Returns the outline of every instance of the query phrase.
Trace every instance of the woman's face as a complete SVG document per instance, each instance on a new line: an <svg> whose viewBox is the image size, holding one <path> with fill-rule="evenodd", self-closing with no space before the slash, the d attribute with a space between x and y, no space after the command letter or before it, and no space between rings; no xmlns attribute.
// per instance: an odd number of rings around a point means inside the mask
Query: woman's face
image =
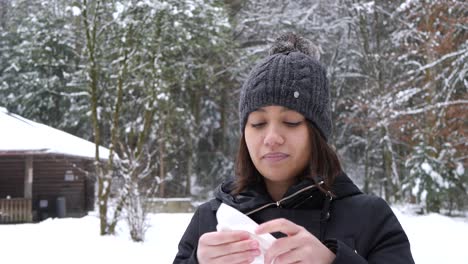
<svg viewBox="0 0 468 264"><path fill-rule="evenodd" d="M297 175L301 173L308 164L311 157L311 145L307 123L303 115L293 110L280 106L268 106L259 109L249 114L244 132L246 144L251 158L255 167L264 177L267 184L280 184L289 186L294 183Z"/></svg>

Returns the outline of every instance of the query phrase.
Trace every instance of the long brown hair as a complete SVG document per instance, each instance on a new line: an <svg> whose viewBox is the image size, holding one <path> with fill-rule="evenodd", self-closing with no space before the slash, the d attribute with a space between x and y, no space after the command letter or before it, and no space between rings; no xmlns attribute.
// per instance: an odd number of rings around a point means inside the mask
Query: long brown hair
<svg viewBox="0 0 468 264"><path fill-rule="evenodd" d="M318 130L311 122L307 122L308 129L311 143L311 159L308 168L305 168L304 176L313 180L317 185L320 180L319 177L323 178L324 184L318 187L324 192L328 192L331 191L331 187L335 179L342 170L340 162L336 153L328 144L320 134ZM255 167L249 154L245 139L244 133L242 133L237 154L235 168L236 177L235 186L232 192L234 194L238 194L246 188L247 186L263 182L262 176Z"/></svg>

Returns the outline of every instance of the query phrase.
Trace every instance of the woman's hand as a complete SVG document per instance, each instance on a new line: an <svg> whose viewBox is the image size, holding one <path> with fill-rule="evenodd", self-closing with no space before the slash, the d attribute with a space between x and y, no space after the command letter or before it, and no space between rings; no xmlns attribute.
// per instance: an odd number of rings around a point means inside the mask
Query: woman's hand
<svg viewBox="0 0 468 264"><path fill-rule="evenodd" d="M287 235L287 237L280 238L275 241L267 251L265 255L265 264L271 264L274 259L276 264L293 263L326 264L332 263L335 258L335 254L332 252L313 235L301 226L297 225L292 222L285 219L275 219L262 224L256 228L256 234L261 234L277 232L281 232Z"/></svg>
<svg viewBox="0 0 468 264"><path fill-rule="evenodd" d="M250 263L254 260L256 256L260 255L259 243L255 240L251 239L249 233L245 231L220 231L218 232L212 232L203 234L199 240L197 252L197 259L200 264L239 264Z"/></svg>

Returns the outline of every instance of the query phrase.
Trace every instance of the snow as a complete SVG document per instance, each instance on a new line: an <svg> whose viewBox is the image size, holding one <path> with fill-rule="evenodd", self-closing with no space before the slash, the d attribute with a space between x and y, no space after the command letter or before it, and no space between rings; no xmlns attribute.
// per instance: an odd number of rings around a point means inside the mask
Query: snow
<svg viewBox="0 0 468 264"><path fill-rule="evenodd" d="M353 4L353 7L358 11L363 11L367 13L372 14L374 12L375 6L375 1L369 1L371 2L363 3L359 3Z"/></svg>
<svg viewBox="0 0 468 264"><path fill-rule="evenodd" d="M146 234L146 241L142 243L131 242L125 223L121 222L118 227L118 236L99 236L99 222L95 211L82 218L49 219L37 224L0 225L0 247L2 251L0 258L1 263L17 264L22 263L41 263L60 264L65 262L69 264L98 263L109 263L118 264L137 263L141 264L150 263L164 264L171 263L177 251L177 245L193 214L151 214L149 219L150 227ZM468 252L466 248L468 241L468 218L451 218L437 214L421 215L415 215L406 207L400 206L393 209L409 237L415 262L428 264L437 263L468 263Z"/></svg>
<svg viewBox="0 0 468 264"><path fill-rule="evenodd" d="M414 187L412 189L412 195L417 197L417 196L419 192L420 182L420 178L416 178Z"/></svg>
<svg viewBox="0 0 468 264"><path fill-rule="evenodd" d="M165 100L165 101L169 100L169 95L165 93L161 93L157 95L157 99L161 100Z"/></svg>
<svg viewBox="0 0 468 264"><path fill-rule="evenodd" d="M95 144L86 140L53 128L24 118L13 113L9 113L7 109L0 107L0 139L8 139L6 140L0 140L0 153L17 152L34 154L35 153L52 153L91 158L95 158ZM99 150L101 158L108 158L109 154L109 150L100 146Z"/></svg>
<svg viewBox="0 0 468 264"><path fill-rule="evenodd" d="M460 161L459 163L457 163L456 173L461 176L463 175L465 171L464 166Z"/></svg>
<svg viewBox="0 0 468 264"><path fill-rule="evenodd" d="M421 166L421 167L425 173L431 177L439 186L442 186L447 187L447 184L444 178L430 166L431 165L426 162L423 162Z"/></svg>
<svg viewBox="0 0 468 264"><path fill-rule="evenodd" d="M406 90L400 91L396 94L396 99L395 103L399 105L404 103L408 101L410 99L416 94L420 92L422 90L419 88L411 88Z"/></svg>
<svg viewBox="0 0 468 264"><path fill-rule="evenodd" d="M416 0L407 0L399 6L396 11L398 12L402 12L408 9L415 1Z"/></svg>
<svg viewBox="0 0 468 264"><path fill-rule="evenodd" d="M468 217L460 218L452 218L437 214L419 215L414 215L406 212L401 208L399 209L393 208L396 215L400 221L408 236L410 241L415 263L468 263L468 252L465 245L468 245Z"/></svg>
<svg viewBox="0 0 468 264"><path fill-rule="evenodd" d="M117 2L116 5L116 10L112 15L114 19L116 19L123 13L124 9L124 5L119 2Z"/></svg>
<svg viewBox="0 0 468 264"><path fill-rule="evenodd" d="M81 15L81 9L79 7L75 6L67 6L65 9L65 11L71 11L73 16L77 16Z"/></svg>

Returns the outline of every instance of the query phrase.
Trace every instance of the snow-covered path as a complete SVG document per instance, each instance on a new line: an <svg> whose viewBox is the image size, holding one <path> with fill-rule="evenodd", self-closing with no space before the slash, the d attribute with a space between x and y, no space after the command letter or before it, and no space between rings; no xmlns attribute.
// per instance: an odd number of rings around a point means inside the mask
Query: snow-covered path
<svg viewBox="0 0 468 264"><path fill-rule="evenodd" d="M455 264L468 264L468 217L464 218L451 218L437 214L419 215L404 214L400 210L393 208L394 211L401 223L410 240L412 252L416 263L419 264L446 263Z"/></svg>

